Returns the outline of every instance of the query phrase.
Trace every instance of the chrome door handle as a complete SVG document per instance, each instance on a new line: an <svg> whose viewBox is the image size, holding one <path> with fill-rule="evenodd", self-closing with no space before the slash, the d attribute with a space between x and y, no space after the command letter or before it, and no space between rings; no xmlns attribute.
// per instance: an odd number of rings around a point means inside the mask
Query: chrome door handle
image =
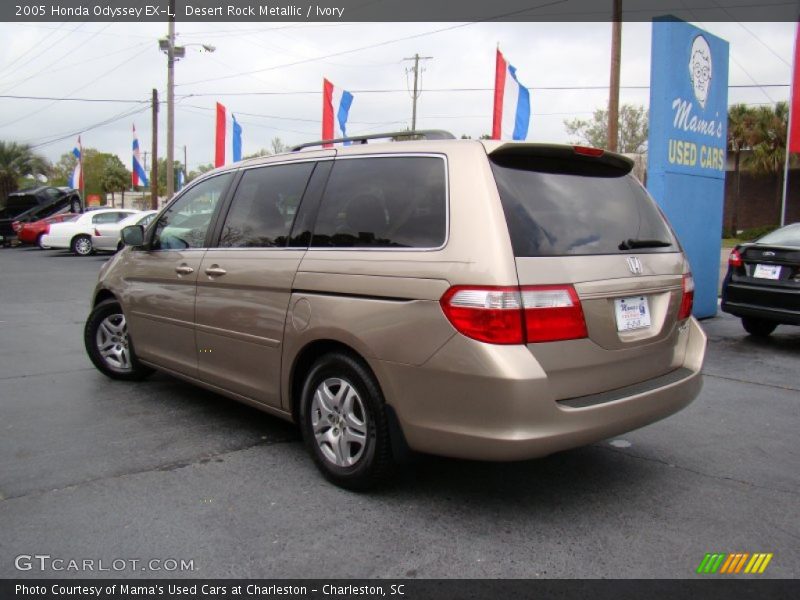
<svg viewBox="0 0 800 600"><path fill-rule="evenodd" d="M176 273L180 275L188 275L194 272L193 268L189 266L184 264L179 266L175 268Z"/></svg>
<svg viewBox="0 0 800 600"><path fill-rule="evenodd" d="M228 272L216 265L205 269L205 272L208 276L213 277L225 275Z"/></svg>

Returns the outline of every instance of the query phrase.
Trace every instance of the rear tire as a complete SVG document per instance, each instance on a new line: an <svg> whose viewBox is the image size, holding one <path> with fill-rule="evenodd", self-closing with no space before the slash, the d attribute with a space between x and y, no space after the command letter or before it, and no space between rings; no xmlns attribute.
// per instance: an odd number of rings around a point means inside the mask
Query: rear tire
<svg viewBox="0 0 800 600"><path fill-rule="evenodd" d="M71 249L74 254L81 256L88 256L92 254L93 248L91 237L84 235L78 235L71 241Z"/></svg>
<svg viewBox="0 0 800 600"><path fill-rule="evenodd" d="M300 424L304 440L315 463L327 479L338 486L353 490L366 490L387 479L394 467L389 429L383 396L375 377L361 361L348 354L334 352L323 356L311 367L306 377L301 394L300 413Z"/></svg>
<svg viewBox="0 0 800 600"><path fill-rule="evenodd" d="M125 316L118 302L112 298L98 304L91 312L85 326L84 333L85 347L90 359L97 369L110 378L120 380L141 380L152 373L152 369L141 364L136 357L132 342L128 334Z"/></svg>
<svg viewBox="0 0 800 600"><path fill-rule="evenodd" d="M747 317L742 317L742 326L751 336L764 338L769 336L777 327L778 323L762 319Z"/></svg>

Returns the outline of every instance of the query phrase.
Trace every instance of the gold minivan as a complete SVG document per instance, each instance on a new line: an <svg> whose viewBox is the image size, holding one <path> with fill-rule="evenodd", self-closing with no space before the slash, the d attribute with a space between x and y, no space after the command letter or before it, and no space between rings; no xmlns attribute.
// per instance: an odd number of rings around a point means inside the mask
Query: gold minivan
<svg viewBox="0 0 800 600"><path fill-rule="evenodd" d="M315 462L330 481L361 490L387 477L398 458L409 450L461 458L501 461L533 458L590 443L652 423L683 408L699 394L706 337L691 314L694 284L685 255L660 210L631 173L632 162L623 156L593 148L513 142L460 140L433 130L408 141L365 143L392 134L302 145L290 153L243 161L208 173L182 190L146 229L136 225L122 231L126 247L101 269L85 331L86 350L98 369L113 379L137 380L158 369L298 424Z"/></svg>

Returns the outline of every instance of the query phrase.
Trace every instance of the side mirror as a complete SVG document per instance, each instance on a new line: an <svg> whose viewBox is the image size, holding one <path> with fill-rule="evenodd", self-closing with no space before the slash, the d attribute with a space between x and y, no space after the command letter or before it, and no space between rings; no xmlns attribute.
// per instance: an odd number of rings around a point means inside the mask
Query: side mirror
<svg viewBox="0 0 800 600"><path fill-rule="evenodd" d="M121 232L122 241L128 246L142 246L144 243L144 228L140 225L131 225L123 228Z"/></svg>

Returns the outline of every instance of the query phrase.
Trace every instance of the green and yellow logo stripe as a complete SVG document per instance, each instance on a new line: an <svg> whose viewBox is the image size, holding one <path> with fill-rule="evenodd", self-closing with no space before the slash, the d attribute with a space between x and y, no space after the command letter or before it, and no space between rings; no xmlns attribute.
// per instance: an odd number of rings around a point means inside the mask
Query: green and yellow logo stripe
<svg viewBox="0 0 800 600"><path fill-rule="evenodd" d="M706 553L703 559L697 569L697 574L762 574L766 569L773 556L773 553Z"/></svg>

